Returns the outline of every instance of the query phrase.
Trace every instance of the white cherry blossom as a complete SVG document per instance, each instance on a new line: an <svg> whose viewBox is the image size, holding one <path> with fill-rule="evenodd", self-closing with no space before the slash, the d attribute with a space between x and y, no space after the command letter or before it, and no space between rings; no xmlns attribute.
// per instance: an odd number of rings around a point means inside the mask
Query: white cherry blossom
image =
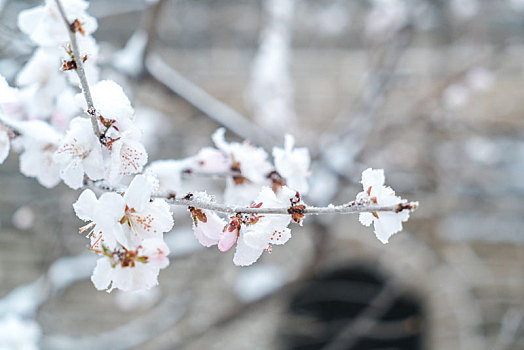
<svg viewBox="0 0 524 350"><path fill-rule="evenodd" d="M138 136L140 133L134 123L134 117L135 113L128 98L120 85L113 81L109 80L103 80L92 86L91 91L93 102L99 115L109 122L110 122L116 131L123 132L131 129ZM76 100L80 108L85 110L88 109L83 94L79 94L76 96ZM104 125L101 125L102 131L104 130Z"/></svg>
<svg viewBox="0 0 524 350"><path fill-rule="evenodd" d="M161 238L164 232L169 231L173 225L173 220L167 203L161 199L150 200L151 195L156 186L155 182L150 176L138 175L131 183L124 196L110 192L102 194L98 200L93 192L88 189L84 191L73 206L78 217L89 223L80 230L91 230L88 235L91 240L93 248L104 246L110 249L115 249L118 244L128 249L134 249L146 238Z"/></svg>
<svg viewBox="0 0 524 350"><path fill-rule="evenodd" d="M109 292L116 288L125 291L147 290L158 284L158 275L160 270L168 266L169 262L167 257L169 254L169 247L160 239L145 239L136 250L132 251L127 250L111 252L104 252L105 256L99 259L91 277L92 282L98 290L106 290Z"/></svg>
<svg viewBox="0 0 524 350"><path fill-rule="evenodd" d="M20 98L24 106L28 119L46 119L51 115L55 107L55 98L68 87L66 77L59 69L61 64L59 51L55 48L40 48L36 50L31 58L19 73L17 77L17 84L22 88L20 91Z"/></svg>
<svg viewBox="0 0 524 350"><path fill-rule="evenodd" d="M60 181L58 165L53 160L53 155L57 147L57 143L61 136L49 124L37 120L35 121L20 122L17 127L23 132L20 140L23 150L20 156L20 169L21 173L29 177L35 177L42 186L49 188L56 186Z"/></svg>
<svg viewBox="0 0 524 350"><path fill-rule="evenodd" d="M170 231L174 223L170 208L166 201L162 199L150 199L152 194L158 187L158 181L151 176L141 175L137 175L133 180L124 194L125 210L122 222L125 227L127 227L130 244L134 247L144 239L149 238L161 238L164 233Z"/></svg>
<svg viewBox="0 0 524 350"><path fill-rule="evenodd" d="M402 203L406 201L395 195L394 191L389 187L384 186L385 178L383 169L375 169L368 168L362 174L362 178L361 182L364 190L357 195L357 202L368 204L373 204L381 206L389 206ZM383 243L387 243L390 237L394 234L402 230L402 222L408 220L409 216L409 210L405 209L398 213L394 212L364 213L359 213L359 220L363 225L368 226L374 223L374 231L378 239Z"/></svg>
<svg viewBox="0 0 524 350"><path fill-rule="evenodd" d="M294 148L295 139L292 135L287 134L285 137L284 149L275 147L273 150L273 154L276 170L286 181L286 185L291 188L298 191L302 194L307 194L309 187L307 180L309 176L310 157L308 148Z"/></svg>
<svg viewBox="0 0 524 350"><path fill-rule="evenodd" d="M72 120L70 126L69 130L56 151L53 158L56 163L60 165L60 176L70 188L77 189L83 186L84 174L86 174L90 179L95 180L102 179L104 175L103 159L101 146L97 138L93 133L90 120L86 118L78 117Z"/></svg>
<svg viewBox="0 0 524 350"><path fill-rule="evenodd" d="M253 183L264 184L267 182L267 176L271 171L273 167L269 161L267 152L262 148L254 146L247 142L241 143L235 142L229 143L225 141L225 128L220 128L213 134L212 138L217 148L230 158L232 170L240 170L241 175Z"/></svg>
<svg viewBox="0 0 524 350"><path fill-rule="evenodd" d="M32 41L41 46L55 46L63 44L69 41L68 33L57 7L55 0L46 0L44 5L36 7L20 12L18 19L18 25L22 32L28 35ZM97 28L97 23L96 19L90 16L85 12L89 5L89 2L81 0L66 0L62 2L69 23L72 23L77 18L81 24L84 35L92 34Z"/></svg>
<svg viewBox="0 0 524 350"><path fill-rule="evenodd" d="M129 246L127 237L125 233L123 225L121 223L125 209L125 202L120 194L109 192L102 194L98 200L92 190L86 189L81 194L78 199L73 205L76 215L82 220L89 223L80 229L81 234L88 231L87 236L91 241L91 248L96 249L101 249L102 245L108 249L113 250L117 248L118 244L125 247Z"/></svg>
<svg viewBox="0 0 524 350"><path fill-rule="evenodd" d="M243 226L241 231L233 261L235 265L246 266L253 264L262 254L264 250L271 251L271 246L275 244L280 245L285 244L291 237L291 230L287 227L291 222L291 215L270 215L265 216L259 216L255 223L249 224ZM261 207L291 207L291 200L297 193L284 186L277 196L270 187L264 187L257 198L255 203L261 203Z"/></svg>
<svg viewBox="0 0 524 350"><path fill-rule="evenodd" d="M138 175L133 180L123 196L110 192L102 194L98 200L93 192L88 189L83 192L74 206L77 216L88 223L82 230L92 229L88 235L94 245L100 243L110 249L114 249L119 244L127 249L135 249L146 238L162 238L164 232L168 232L173 226L173 218L168 204L162 199L151 199L151 194L158 187L155 179L150 176Z"/></svg>
<svg viewBox="0 0 524 350"><path fill-rule="evenodd" d="M144 146L136 139L129 134L129 131L126 131L109 146L111 154L111 165L109 170L108 179L111 183L118 183L123 176L135 174L142 171L148 159L148 155Z"/></svg>

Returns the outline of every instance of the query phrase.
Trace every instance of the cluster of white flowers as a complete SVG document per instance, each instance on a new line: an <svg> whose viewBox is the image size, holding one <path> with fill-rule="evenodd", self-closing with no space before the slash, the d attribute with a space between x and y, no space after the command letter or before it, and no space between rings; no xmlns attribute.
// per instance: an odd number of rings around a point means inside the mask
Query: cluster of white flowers
<svg viewBox="0 0 524 350"><path fill-rule="evenodd" d="M290 223L301 224L309 208L301 198L309 191L310 160L308 148L296 148L292 135L285 135L284 148L275 147L271 154L249 142L226 142L224 129L219 129L211 136L216 147L205 147L194 156L178 160L155 161L145 168L149 156L140 140L142 133L135 122L135 112L123 89L113 81L98 81L96 63L97 46L91 35L97 28L96 20L85 13L88 3L81 0L61 0L70 28L65 25L55 1L47 0L45 5L20 13L18 26L39 46L18 77L18 88L12 87L0 76L0 164L6 159L11 148L20 152L20 169L23 174L35 178L45 187L55 187L61 180L72 189L90 187L107 190L98 197L91 189L85 189L73 206L76 215L87 224L79 229L90 241L90 250L100 256L91 279L97 289L110 291L116 288L127 291L148 289L157 284L159 271L169 265L169 249L163 235L172 229L174 222L168 201L188 206L193 222L194 234L201 244L208 247L215 245L224 253L236 245L233 263L240 266L252 265L265 251L271 252L273 246L286 243L291 237ZM362 176L364 191L344 207L388 207L387 212L360 213L360 221L367 226L374 222L376 236L384 243L402 228L402 222L408 219L411 207L384 184L384 171L367 169ZM198 174L225 177L222 211L214 211L215 197L190 186L184 179L187 174ZM93 105L88 105L76 85L84 80L65 76L61 69L71 75L82 63L86 63ZM78 38L82 57L75 57L68 43L68 29ZM246 210L231 210L234 205ZM82 109L88 116L80 116ZM221 217L217 212L229 213Z"/></svg>

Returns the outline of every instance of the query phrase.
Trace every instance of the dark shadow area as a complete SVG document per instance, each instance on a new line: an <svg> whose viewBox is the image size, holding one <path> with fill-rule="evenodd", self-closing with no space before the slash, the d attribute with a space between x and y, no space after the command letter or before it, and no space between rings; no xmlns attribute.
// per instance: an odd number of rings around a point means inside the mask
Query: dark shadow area
<svg viewBox="0 0 524 350"><path fill-rule="evenodd" d="M423 349L425 314L420 302L413 296L393 290L390 292L386 279L371 268L363 266L357 266L327 272L306 284L291 298L287 315L282 322L280 338L281 349L343 349L374 350L385 349L412 350ZM370 312L376 316L369 318ZM381 302L376 302L379 297Z"/></svg>

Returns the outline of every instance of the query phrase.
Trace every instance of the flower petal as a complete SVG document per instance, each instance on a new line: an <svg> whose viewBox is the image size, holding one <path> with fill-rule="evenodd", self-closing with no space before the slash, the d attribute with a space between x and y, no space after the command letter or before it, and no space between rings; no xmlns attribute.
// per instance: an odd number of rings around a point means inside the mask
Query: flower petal
<svg viewBox="0 0 524 350"><path fill-rule="evenodd" d="M81 194L78 199L73 205L74 210L76 214L81 220L86 221L92 221L95 213L98 202L97 198L93 191L86 189Z"/></svg>

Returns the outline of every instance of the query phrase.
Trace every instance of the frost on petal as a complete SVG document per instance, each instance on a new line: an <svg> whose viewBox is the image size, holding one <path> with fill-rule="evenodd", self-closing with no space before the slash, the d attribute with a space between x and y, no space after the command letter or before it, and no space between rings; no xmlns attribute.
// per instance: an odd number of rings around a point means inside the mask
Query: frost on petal
<svg viewBox="0 0 524 350"><path fill-rule="evenodd" d="M238 266L248 266L252 264L257 261L262 254L264 250L262 249L254 248L247 245L244 241L243 237L240 237L238 240L235 254L233 260L234 264Z"/></svg>
<svg viewBox="0 0 524 350"><path fill-rule="evenodd" d="M279 245L285 244L291 237L291 231L290 229L286 227L286 228L280 230L276 230L274 231L270 240L270 244L274 244Z"/></svg>
<svg viewBox="0 0 524 350"><path fill-rule="evenodd" d="M395 195L395 191L391 188L383 185L385 181L383 169L376 170L368 169L362 173L362 182L364 191L360 192L357 196L357 202L362 205L394 206L406 201ZM402 230L402 222L406 221L409 217L409 210L405 209L400 212L391 212L381 211L373 213L366 212L360 213L359 220L363 225L368 226L374 222L375 233L377 237L381 242L386 243L392 235Z"/></svg>
<svg viewBox="0 0 524 350"><path fill-rule="evenodd" d="M10 148L10 143L9 136L6 130L0 128L0 164L1 164L5 161L9 154Z"/></svg>
<svg viewBox="0 0 524 350"><path fill-rule="evenodd" d="M116 121L117 125L122 122L126 122L134 118L134 111L129 100L121 86L116 83L116 82L108 80L104 80L99 82L91 88L91 92L94 104L101 116L107 119ZM80 95L78 100L82 105L83 109L88 108L83 99ZM119 127L120 132L125 130Z"/></svg>
<svg viewBox="0 0 524 350"><path fill-rule="evenodd" d="M106 257L98 259L95 268L91 277L91 281L92 281L96 289L100 290L104 290L108 289L111 283L112 277L112 271L113 269L110 260Z"/></svg>
<svg viewBox="0 0 524 350"><path fill-rule="evenodd" d="M269 226L262 223L258 223L250 226L243 234L243 240L245 244L253 248L261 249L262 250L268 247L269 242L273 235L273 232Z"/></svg>
<svg viewBox="0 0 524 350"><path fill-rule="evenodd" d="M364 212L359 214L359 220L362 225L366 226L370 226L373 222L373 215L370 213Z"/></svg>
<svg viewBox="0 0 524 350"><path fill-rule="evenodd" d="M203 211L207 219L206 223L199 220L196 226L193 222L193 229L195 236L202 245L208 247L218 244L222 234L223 229L226 225L226 221L218 216L216 213L209 211Z"/></svg>
<svg viewBox="0 0 524 350"><path fill-rule="evenodd" d="M374 221L375 233L378 239L383 243L388 243L389 238L394 234L402 230L402 222L401 218L398 213L386 212L378 213L379 218Z"/></svg>
<svg viewBox="0 0 524 350"><path fill-rule="evenodd" d="M78 199L73 205L74 210L77 217L84 221L92 221L98 202L97 198L93 191L86 189L81 194Z"/></svg>
<svg viewBox="0 0 524 350"><path fill-rule="evenodd" d="M362 178L361 182L365 191L370 187L379 186L383 186L385 182L384 170L382 169L375 169L367 168L362 174Z"/></svg>

